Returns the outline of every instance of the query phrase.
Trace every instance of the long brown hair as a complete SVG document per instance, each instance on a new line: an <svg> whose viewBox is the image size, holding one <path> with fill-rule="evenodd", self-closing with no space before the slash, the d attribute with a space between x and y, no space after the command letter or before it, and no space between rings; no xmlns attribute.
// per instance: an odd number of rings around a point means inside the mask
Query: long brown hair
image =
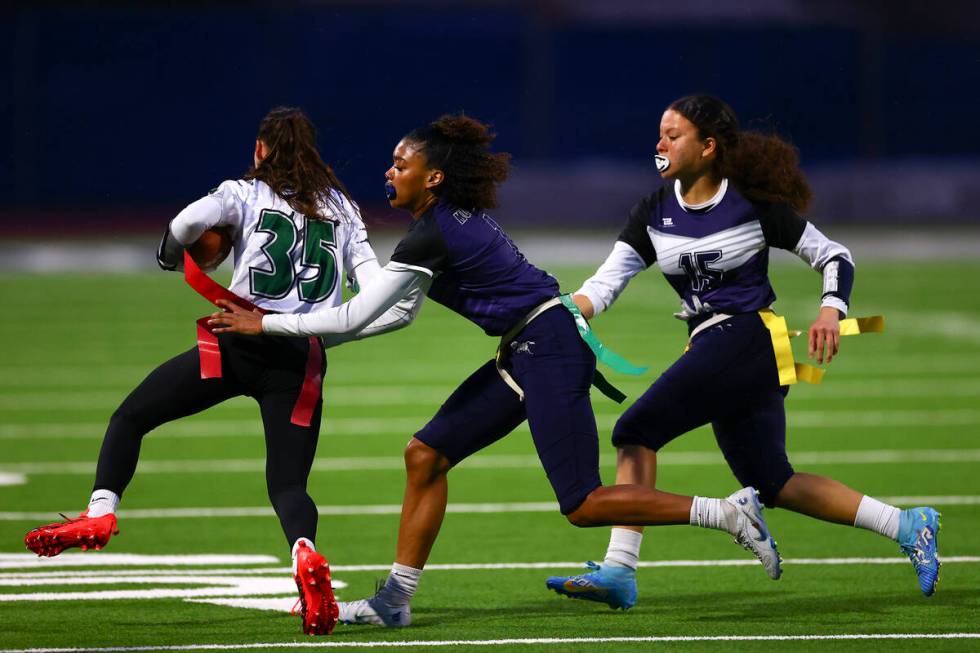
<svg viewBox="0 0 980 653"><path fill-rule="evenodd" d="M428 125L414 130L404 138L418 145L429 166L443 171L445 180L433 189L434 195L460 208L474 210L496 207L496 188L508 177L510 154L503 152L491 152L489 146L496 136L488 126L473 118L461 115L444 115Z"/></svg>
<svg viewBox="0 0 980 653"><path fill-rule="evenodd" d="M753 202L786 203L799 213L805 212L813 196L808 183L799 166L799 153L796 147L778 136L740 129L738 120L733 110L720 99L705 94L679 98L668 107L681 114L697 128L701 138L714 137L718 145L714 168L720 176L729 178L742 195Z"/></svg>
<svg viewBox="0 0 980 653"><path fill-rule="evenodd" d="M260 123L257 136L268 148L268 155L256 166L251 166L242 178L262 180L294 209L312 219L325 219L321 212L321 204L335 202L332 191L337 191L352 203L352 198L331 167L322 160L316 144L316 129L307 116L298 108L280 106L272 109Z"/></svg>

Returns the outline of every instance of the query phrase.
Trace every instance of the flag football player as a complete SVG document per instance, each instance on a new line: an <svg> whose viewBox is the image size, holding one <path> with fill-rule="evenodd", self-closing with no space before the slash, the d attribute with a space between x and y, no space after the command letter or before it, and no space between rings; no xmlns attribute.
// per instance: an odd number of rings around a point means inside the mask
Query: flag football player
<svg viewBox="0 0 980 653"><path fill-rule="evenodd" d="M253 397L260 407L265 432L267 492L291 549L306 633L328 634L336 622L337 606L331 590L327 560L314 548L318 513L306 488L318 440L322 404L321 381L326 366L322 343L316 338L286 336L256 339L234 334L202 335L201 344L169 360L151 373L112 414L99 456L94 487L89 506L78 518L33 529L24 539L28 548L42 556L53 556L70 547L101 549L117 531L115 510L136 469L142 438L158 426L242 395ZM229 291L263 311L307 313L323 306L340 306L345 275L366 289L381 272L355 203L317 150L315 127L299 109L279 107L271 111L259 124L253 164L242 179L225 181L205 197L189 205L170 223L157 254L160 266L171 271L182 266L184 252L208 229L225 229L231 234L235 266ZM408 323L402 312L415 310L411 296L359 335L385 331Z"/></svg>
<svg viewBox="0 0 980 653"><path fill-rule="evenodd" d="M635 206L609 257L573 297L585 316L591 317L609 308L633 277L656 263L683 302L678 317L688 324L689 348L619 419L613 430L613 442L618 449L617 482L655 486L658 450L679 436L709 422L725 459L739 482L757 488L766 507L779 507L827 521L868 529L898 542L913 563L923 595L934 593L940 565L937 553L938 513L929 506L900 510L826 477L795 471L788 460L785 445L787 385L781 385L772 336L766 324L775 295L768 279L768 247L778 247L795 253L824 277L819 315L808 331L808 355L827 363L838 353L841 318L847 315L855 267L850 252L800 216L811 196L794 147L776 137L741 130L734 112L725 103L711 96L690 96L674 101L662 116L656 164L667 184ZM577 576L548 578L545 585L563 595L597 601L625 610L635 604L637 595L635 576L643 529L635 526L614 527L604 562ZM717 518L696 500L691 523Z"/></svg>

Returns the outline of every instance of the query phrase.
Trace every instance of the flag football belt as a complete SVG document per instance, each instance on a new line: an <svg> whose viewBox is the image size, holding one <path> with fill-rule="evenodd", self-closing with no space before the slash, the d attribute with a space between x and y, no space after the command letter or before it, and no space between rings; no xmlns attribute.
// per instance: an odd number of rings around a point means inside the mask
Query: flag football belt
<svg viewBox="0 0 980 653"><path fill-rule="evenodd" d="M303 427L310 427L312 416L322 392L322 352L319 338L311 336L309 340L309 347L303 383L291 415L291 423ZM185 250L184 257L184 275L186 283L207 300L216 305L217 299L224 299L247 310L255 310L263 314L267 312L218 284L200 269ZM221 353L217 337L208 323L210 315L197 319L197 339L200 363L200 378L205 379L222 377Z"/></svg>
<svg viewBox="0 0 980 653"><path fill-rule="evenodd" d="M509 346L517 335L532 321L551 308L562 305L572 314L580 336L593 352L598 362L602 362L618 372L633 375L643 374L648 368L634 366L619 355L605 347L592 331L587 321L569 295L565 294L548 300L533 309L502 337L496 353L496 369L507 385L512 388L523 402L524 392L505 368L509 355ZM599 370L595 370L592 384L606 396L618 403L622 403L627 396L612 385Z"/></svg>
<svg viewBox="0 0 980 653"><path fill-rule="evenodd" d="M776 314L771 310L766 309L757 312L770 334L781 386L794 384L800 381L812 384L820 384L826 370L808 364L795 362L789 339L801 335L802 331L788 329L785 317ZM866 317L848 318L839 321L841 336L859 335L863 333L880 333L884 331L884 315ZM685 352L690 349L692 340L704 330L731 317L727 314L717 314L698 325L691 333Z"/></svg>

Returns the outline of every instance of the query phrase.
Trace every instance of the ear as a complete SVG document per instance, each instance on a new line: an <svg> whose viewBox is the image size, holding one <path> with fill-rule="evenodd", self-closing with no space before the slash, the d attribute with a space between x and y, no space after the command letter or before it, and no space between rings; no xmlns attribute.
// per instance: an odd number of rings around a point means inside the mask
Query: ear
<svg viewBox="0 0 980 653"><path fill-rule="evenodd" d="M433 169L428 171L425 183L425 188L430 189L435 187L442 183L445 177L443 171L438 169Z"/></svg>
<svg viewBox="0 0 980 653"><path fill-rule="evenodd" d="M702 158L707 158L711 157L715 155L717 151L717 140L713 137L709 137L704 140L704 148L701 155Z"/></svg>
<svg viewBox="0 0 980 653"><path fill-rule="evenodd" d="M254 156L256 165L264 159L269 154L269 150L263 140L257 139L255 149Z"/></svg>

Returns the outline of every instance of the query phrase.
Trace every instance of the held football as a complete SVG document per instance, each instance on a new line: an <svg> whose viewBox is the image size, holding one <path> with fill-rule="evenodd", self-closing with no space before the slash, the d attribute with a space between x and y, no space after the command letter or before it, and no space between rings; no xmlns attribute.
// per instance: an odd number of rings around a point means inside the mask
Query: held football
<svg viewBox="0 0 980 653"><path fill-rule="evenodd" d="M192 258L202 270L209 271L216 269L230 253L233 244L230 230L226 227L215 227L204 232L187 250Z"/></svg>

